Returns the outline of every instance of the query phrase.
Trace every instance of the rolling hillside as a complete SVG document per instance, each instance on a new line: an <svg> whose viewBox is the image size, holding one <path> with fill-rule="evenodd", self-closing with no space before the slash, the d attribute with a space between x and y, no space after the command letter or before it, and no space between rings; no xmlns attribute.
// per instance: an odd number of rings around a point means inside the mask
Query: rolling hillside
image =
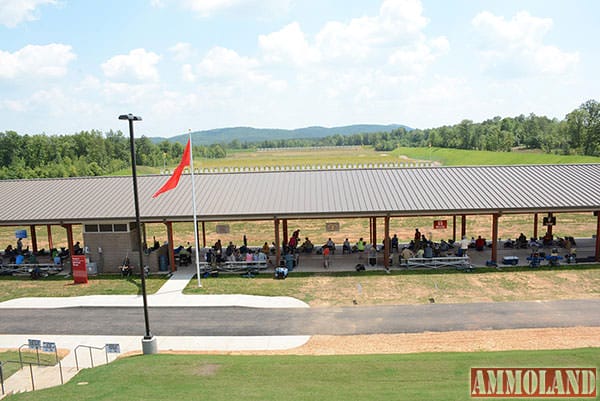
<svg viewBox="0 0 600 401"><path fill-rule="evenodd" d="M354 125L328 128L319 126L302 128L290 130L284 129L269 129L263 128L241 127L222 128L209 130L192 132L192 139L195 145L206 145L217 143L230 142L235 139L241 142L255 142L267 140L273 140L297 138L320 138L333 135L350 135L360 133L387 132L402 127L408 130L413 129L403 125L396 124L386 125L376 125L360 124ZM187 139L187 133L169 138L150 138L155 142L159 142L164 140L175 141L185 143Z"/></svg>

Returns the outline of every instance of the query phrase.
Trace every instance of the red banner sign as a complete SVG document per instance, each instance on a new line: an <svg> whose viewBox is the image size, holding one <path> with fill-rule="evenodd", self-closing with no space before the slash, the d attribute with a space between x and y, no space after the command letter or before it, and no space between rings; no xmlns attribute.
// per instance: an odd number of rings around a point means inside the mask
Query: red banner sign
<svg viewBox="0 0 600 401"><path fill-rule="evenodd" d="M447 220L434 220L433 224L433 228L436 229L447 229Z"/></svg>
<svg viewBox="0 0 600 401"><path fill-rule="evenodd" d="M72 255L71 259L72 261L72 272L75 285L76 284L88 284L88 278L86 262L85 255Z"/></svg>

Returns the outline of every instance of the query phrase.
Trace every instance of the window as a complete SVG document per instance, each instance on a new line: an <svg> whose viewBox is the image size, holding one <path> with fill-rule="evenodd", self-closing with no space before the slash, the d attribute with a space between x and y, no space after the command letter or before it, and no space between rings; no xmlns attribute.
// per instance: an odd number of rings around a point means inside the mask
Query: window
<svg viewBox="0 0 600 401"><path fill-rule="evenodd" d="M104 223L100 224L87 224L83 225L85 233L96 233L123 232L127 232L131 231L127 223L114 223L116 224L108 223Z"/></svg>
<svg viewBox="0 0 600 401"><path fill-rule="evenodd" d="M99 224L100 232L113 232L113 225L111 224Z"/></svg>
<svg viewBox="0 0 600 401"><path fill-rule="evenodd" d="M113 227L113 231L116 232L126 232L128 231L127 226L127 224L114 224Z"/></svg>
<svg viewBox="0 0 600 401"><path fill-rule="evenodd" d="M98 232L98 225L96 224L87 224L85 225L84 226L84 231L87 232Z"/></svg>

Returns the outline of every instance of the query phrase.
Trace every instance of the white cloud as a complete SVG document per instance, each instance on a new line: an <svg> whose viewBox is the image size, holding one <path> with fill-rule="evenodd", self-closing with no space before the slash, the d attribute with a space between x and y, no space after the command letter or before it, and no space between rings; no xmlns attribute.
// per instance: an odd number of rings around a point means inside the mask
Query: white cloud
<svg viewBox="0 0 600 401"><path fill-rule="evenodd" d="M0 79L17 79L24 78L28 79L51 78L61 77L67 74L68 63L76 58L71 46L62 44L50 44L48 45L28 45L13 53L0 51Z"/></svg>
<svg viewBox="0 0 600 401"><path fill-rule="evenodd" d="M563 51L554 46L544 44L544 37L552 28L553 23L552 19L535 17L524 11L517 13L511 20L507 20L502 16L497 16L485 10L473 18L472 25L480 33L482 42L481 56L485 70L505 76L522 76L539 73L556 74L562 74L570 71L579 61L579 53Z"/></svg>
<svg viewBox="0 0 600 401"><path fill-rule="evenodd" d="M252 69L256 68L259 64L257 60L250 58L241 56L233 50L220 47L213 47L205 56L198 66L198 71L204 76L212 78L233 78L248 75Z"/></svg>
<svg viewBox="0 0 600 401"><path fill-rule="evenodd" d="M259 45L262 52L262 59L269 63L278 63L296 66L300 70L308 68L320 69L353 70L359 75L369 74L375 68L387 69L393 75L401 74L405 75L422 74L439 56L449 52L449 41L444 37L430 39L422 32L428 23L428 19L422 15L423 11L420 0L386 0L381 4L378 14L374 16L364 16L346 21L329 21L312 37L303 32L298 22L292 22L278 31L259 36Z"/></svg>
<svg viewBox="0 0 600 401"><path fill-rule="evenodd" d="M213 15L225 12L240 12L247 16L250 13L258 13L267 15L280 14L288 12L292 0L177 0L181 7L185 9L190 10L199 16L204 18L213 16ZM164 4L166 0L157 2Z"/></svg>
<svg viewBox="0 0 600 401"><path fill-rule="evenodd" d="M118 55L111 58L101 65L104 74L109 78L118 81L128 81L133 80L151 82L157 82L159 79L159 74L156 65L161 57L155 53L146 51L145 49L140 48L132 50L126 55Z"/></svg>
<svg viewBox="0 0 600 401"><path fill-rule="evenodd" d="M194 55L194 51L192 45L186 42L180 42L169 48L169 51L172 52L176 61L186 61L190 59Z"/></svg>
<svg viewBox="0 0 600 401"><path fill-rule="evenodd" d="M192 83L196 81L196 77L193 71L193 68L191 64L184 64L181 68L182 79L186 82L188 82Z"/></svg>
<svg viewBox="0 0 600 401"><path fill-rule="evenodd" d="M423 74L428 66L434 62L437 57L449 51L449 41L444 37L440 37L432 40L428 43L422 42L417 42L413 45L402 48L392 53L389 58L389 63L395 67L395 71L401 75L419 75Z"/></svg>
<svg viewBox="0 0 600 401"><path fill-rule="evenodd" d="M38 19L37 14L37 8L42 5L49 4L57 4L57 0L0 0L0 24L10 27L14 27L24 21L32 21Z"/></svg>
<svg viewBox="0 0 600 401"><path fill-rule="evenodd" d="M181 3L183 7L191 10L199 14L200 16L205 17L210 16L210 15L232 7L238 6L244 2L244 0L182 0Z"/></svg>
<svg viewBox="0 0 600 401"><path fill-rule="evenodd" d="M347 23L336 21L328 22L316 36L317 45L323 55L332 58L342 57L346 58L351 57L356 61L357 58L361 60L369 59L377 49L404 45L422 38L421 30L427 25L428 21L422 14L422 8L420 0L386 0L381 6L378 15L373 17L367 16L352 19Z"/></svg>
<svg viewBox="0 0 600 401"><path fill-rule="evenodd" d="M320 56L319 51L315 48L310 46L298 23L294 22L286 26L280 30L266 35L259 35L259 44L261 49L265 55L265 60L269 62L285 62L290 61L294 64L300 65L319 60Z"/></svg>

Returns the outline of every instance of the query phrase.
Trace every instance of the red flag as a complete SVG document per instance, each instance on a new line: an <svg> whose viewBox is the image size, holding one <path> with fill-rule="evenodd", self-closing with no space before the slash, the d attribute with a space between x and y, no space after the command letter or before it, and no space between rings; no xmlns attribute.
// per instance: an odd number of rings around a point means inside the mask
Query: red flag
<svg viewBox="0 0 600 401"><path fill-rule="evenodd" d="M173 173L173 174L169 179L152 197L155 198L161 194L170 190L174 189L178 184L181 175L185 167L190 165L190 147L191 143L189 138L188 142L184 151L181 162L176 168Z"/></svg>

